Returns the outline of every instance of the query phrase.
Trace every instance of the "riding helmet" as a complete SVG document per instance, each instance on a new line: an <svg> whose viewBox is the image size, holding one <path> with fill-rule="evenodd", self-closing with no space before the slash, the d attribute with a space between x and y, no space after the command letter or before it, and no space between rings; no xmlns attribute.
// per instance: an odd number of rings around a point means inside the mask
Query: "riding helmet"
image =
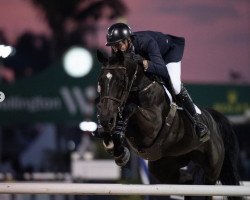
<svg viewBox="0 0 250 200"><path fill-rule="evenodd" d="M122 41L122 40L131 36L133 36L133 33L131 29L127 24L121 23L116 23L109 27L107 32L106 39L107 39L106 46L111 46L116 43Z"/></svg>

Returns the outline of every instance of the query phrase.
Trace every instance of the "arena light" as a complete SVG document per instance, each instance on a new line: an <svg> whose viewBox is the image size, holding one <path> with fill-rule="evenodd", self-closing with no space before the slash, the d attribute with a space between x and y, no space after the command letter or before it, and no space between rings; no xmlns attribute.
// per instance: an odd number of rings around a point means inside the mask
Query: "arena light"
<svg viewBox="0 0 250 200"><path fill-rule="evenodd" d="M81 122L79 126L82 131L86 131L93 132L97 129L97 124L95 122L89 121L85 121Z"/></svg>
<svg viewBox="0 0 250 200"><path fill-rule="evenodd" d="M63 58L63 66L66 73L70 76L77 78L83 77L89 73L92 68L93 64L93 58L90 52L84 48L80 47L72 47L66 52Z"/></svg>
<svg viewBox="0 0 250 200"><path fill-rule="evenodd" d="M4 45L0 45L0 57L4 58L8 58L7 57L14 54L15 53L15 49L13 47Z"/></svg>

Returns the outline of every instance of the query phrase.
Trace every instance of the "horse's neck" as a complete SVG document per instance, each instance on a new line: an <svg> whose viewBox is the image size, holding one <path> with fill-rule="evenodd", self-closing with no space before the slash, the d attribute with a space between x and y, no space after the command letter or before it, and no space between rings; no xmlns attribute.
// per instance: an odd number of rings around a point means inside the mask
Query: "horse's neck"
<svg viewBox="0 0 250 200"><path fill-rule="evenodd" d="M149 79L150 78L146 76L143 71L140 70L142 69L138 69L137 77L134 84L138 89L138 90L142 91L144 89L153 82L153 81Z"/></svg>
<svg viewBox="0 0 250 200"><path fill-rule="evenodd" d="M137 105L137 112L132 120L137 120L141 123L134 123L133 126L139 126L136 130L138 135L140 136L140 140L144 146L150 146L155 140L155 139L166 122L166 118L170 112L170 102L169 98L164 89L162 85L156 82L151 80L145 76L139 76L137 80L134 84L134 86L137 86L138 90L131 93L129 100L129 102L133 103ZM193 136L192 132L193 128L186 114L185 115L183 110L176 112L169 131L166 134L167 141L169 145L174 144L181 140L188 140L188 138L192 138ZM141 130L139 135L138 130ZM130 132L133 133L133 131Z"/></svg>
<svg viewBox="0 0 250 200"><path fill-rule="evenodd" d="M146 75L141 67L139 67L136 75L136 79L134 81L132 86L132 90L129 95L128 102L128 103L132 103L137 105L138 107L142 108L146 111L147 110L152 113L157 112L158 117L160 112L163 122L168 113L170 109L170 100L168 95L166 95L165 91L162 85L156 81L151 79ZM135 72L131 73L132 74Z"/></svg>
<svg viewBox="0 0 250 200"><path fill-rule="evenodd" d="M164 124L167 116L169 115L171 107L171 101L169 96L167 95L165 90L161 84L155 81L150 80L147 76L144 75L141 80L141 86L144 86L144 90L146 88L148 89L144 91L142 89L140 93L138 96L140 104L139 106L140 106L146 110L148 109L148 110L162 113L161 118L162 116L162 127ZM178 127L179 132L176 136L175 139L180 141L183 137L185 132L193 129L192 125L190 124L190 120L183 110L180 111L177 111L173 120L173 125L174 123L176 127ZM147 87L151 85L151 87L147 88Z"/></svg>
<svg viewBox="0 0 250 200"><path fill-rule="evenodd" d="M133 85L135 89L130 95L129 100L129 101L146 110L150 110L150 112L158 112L162 113L162 119L164 119L167 115L170 109L169 99L167 99L168 97L165 93L163 86L157 82L148 78L142 71L142 75L140 72L134 84Z"/></svg>

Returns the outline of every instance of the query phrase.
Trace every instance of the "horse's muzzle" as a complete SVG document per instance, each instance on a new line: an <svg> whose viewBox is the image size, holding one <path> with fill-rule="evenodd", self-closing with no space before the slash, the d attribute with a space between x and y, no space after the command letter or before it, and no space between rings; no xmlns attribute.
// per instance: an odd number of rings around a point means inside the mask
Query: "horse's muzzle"
<svg viewBox="0 0 250 200"><path fill-rule="evenodd" d="M100 122L103 127L104 131L106 132L110 132L115 128L116 120L116 115L110 115L106 116L108 115L103 116L105 115L100 115Z"/></svg>
<svg viewBox="0 0 250 200"><path fill-rule="evenodd" d="M110 132L115 128L118 109L118 105L116 106L115 107L114 102L109 99L104 99L104 100L98 103L97 106L97 107L99 111L99 117L100 123L102 126L105 132Z"/></svg>

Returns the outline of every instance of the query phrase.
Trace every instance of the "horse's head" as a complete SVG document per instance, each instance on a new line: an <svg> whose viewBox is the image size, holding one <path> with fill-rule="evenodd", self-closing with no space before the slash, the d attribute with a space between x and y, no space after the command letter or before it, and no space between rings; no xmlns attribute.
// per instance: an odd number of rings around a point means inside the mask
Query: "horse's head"
<svg viewBox="0 0 250 200"><path fill-rule="evenodd" d="M107 58L99 51L97 51L97 57L102 66L101 74L100 74L98 82L98 91L100 96L100 100L97 106L99 110L99 116L100 122L104 129L104 131L111 132L114 128L116 123L117 115L121 113L123 107L127 99L132 85L135 79L138 68L138 64L133 61L131 54L127 54L119 52L112 56Z"/></svg>

